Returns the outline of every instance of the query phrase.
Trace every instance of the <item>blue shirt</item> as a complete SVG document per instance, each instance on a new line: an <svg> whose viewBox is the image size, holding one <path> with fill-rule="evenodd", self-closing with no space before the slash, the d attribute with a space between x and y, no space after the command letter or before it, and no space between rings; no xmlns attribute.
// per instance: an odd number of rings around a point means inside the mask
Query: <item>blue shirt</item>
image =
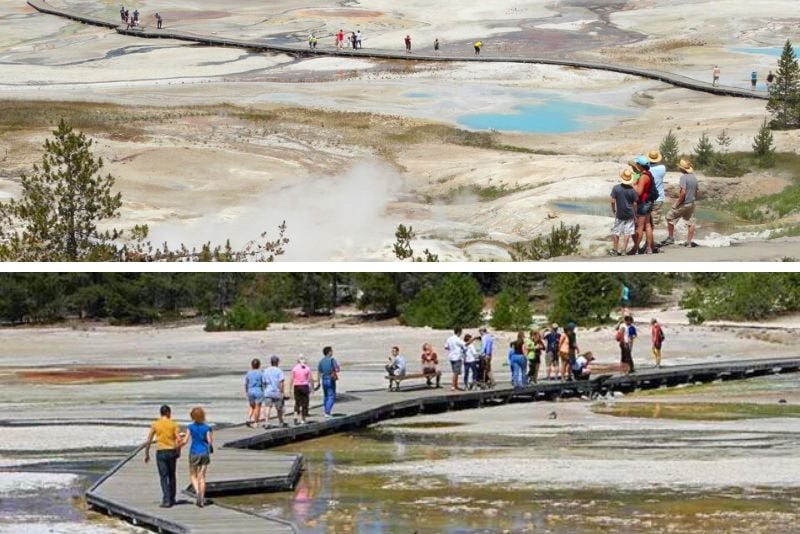
<svg viewBox="0 0 800 534"><path fill-rule="evenodd" d="M258 370L250 370L246 375L246 380L247 388L248 392L259 393L263 393L263 375L262 371Z"/></svg>
<svg viewBox="0 0 800 534"><path fill-rule="evenodd" d="M654 182L658 195L656 202L664 202L666 197L665 198L664 178L666 174L666 167L662 164L657 165L650 167L650 172L653 178Z"/></svg>
<svg viewBox="0 0 800 534"><path fill-rule="evenodd" d="M264 371L263 376L265 387L265 395L272 398L279 398L283 393L281 386L281 382L284 381L284 373L279 367L271 366Z"/></svg>
<svg viewBox="0 0 800 534"><path fill-rule="evenodd" d="M482 350L482 354L489 356L493 355L493 347L494 339L492 335L486 332L481 338Z"/></svg>
<svg viewBox="0 0 800 534"><path fill-rule="evenodd" d="M208 438L208 433L212 430L210 426L204 423L192 423L187 426L191 436L190 455L202 455L210 453Z"/></svg>
<svg viewBox="0 0 800 534"><path fill-rule="evenodd" d="M324 377L330 376L335 372L339 372L339 366L334 357L323 357L323 359L319 362L318 369L319 374Z"/></svg>
<svg viewBox="0 0 800 534"><path fill-rule="evenodd" d="M552 353L558 353L558 343L560 336L558 333L551 330L544 336L546 343L546 351Z"/></svg>

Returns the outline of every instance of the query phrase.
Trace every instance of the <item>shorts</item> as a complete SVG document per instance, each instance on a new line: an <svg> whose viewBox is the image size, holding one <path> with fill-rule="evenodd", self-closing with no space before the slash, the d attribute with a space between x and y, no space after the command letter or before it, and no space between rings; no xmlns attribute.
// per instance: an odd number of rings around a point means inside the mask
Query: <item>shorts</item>
<svg viewBox="0 0 800 534"><path fill-rule="evenodd" d="M189 464L190 468L197 468L209 465L210 463L210 454L189 454Z"/></svg>
<svg viewBox="0 0 800 534"><path fill-rule="evenodd" d="M559 353L559 357L562 362L569 362L570 360L570 354L568 353Z"/></svg>
<svg viewBox="0 0 800 534"><path fill-rule="evenodd" d="M546 360L549 365L557 365L558 363L558 357L556 352L551 351L547 351L546 354Z"/></svg>
<svg viewBox="0 0 800 534"><path fill-rule="evenodd" d="M644 217L652 213L653 207L653 203L648 201L643 203L638 204L637 211L637 216Z"/></svg>
<svg viewBox="0 0 800 534"><path fill-rule="evenodd" d="M663 219L662 214L663 201L661 202L654 202L651 215L652 217L652 221L653 225L657 225L661 224Z"/></svg>
<svg viewBox="0 0 800 534"><path fill-rule="evenodd" d="M274 406L279 410L282 410L284 405L284 400L283 396L279 397L275 397L265 396L263 400L265 407Z"/></svg>
<svg viewBox="0 0 800 534"><path fill-rule="evenodd" d="M454 361L450 361L452 372L455 374L462 374L463 364L462 360L456 360Z"/></svg>
<svg viewBox="0 0 800 534"><path fill-rule="evenodd" d="M688 226L694 226L696 223L694 215L695 209L695 203L690 203L688 204L684 204L676 208L672 207L666 219L668 223L673 224L680 219L684 220Z"/></svg>
<svg viewBox="0 0 800 534"><path fill-rule="evenodd" d="M250 404L258 404L260 405L263 401L263 393L259 391L258 392L254 391L250 391L249 393L248 391L248 400Z"/></svg>
<svg viewBox="0 0 800 534"><path fill-rule="evenodd" d="M627 236L632 236L635 232L635 219L630 219L624 220L615 218L614 224L612 228L612 235L618 236L622 235Z"/></svg>

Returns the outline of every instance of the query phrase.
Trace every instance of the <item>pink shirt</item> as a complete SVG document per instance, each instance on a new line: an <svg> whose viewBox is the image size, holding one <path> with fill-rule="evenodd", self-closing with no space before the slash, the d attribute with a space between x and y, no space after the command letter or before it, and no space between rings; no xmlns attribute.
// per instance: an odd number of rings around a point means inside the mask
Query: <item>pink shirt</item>
<svg viewBox="0 0 800 534"><path fill-rule="evenodd" d="M293 367L292 372L292 380L294 386L302 386L309 385L309 381L311 376L311 369L307 366L300 364L298 364Z"/></svg>

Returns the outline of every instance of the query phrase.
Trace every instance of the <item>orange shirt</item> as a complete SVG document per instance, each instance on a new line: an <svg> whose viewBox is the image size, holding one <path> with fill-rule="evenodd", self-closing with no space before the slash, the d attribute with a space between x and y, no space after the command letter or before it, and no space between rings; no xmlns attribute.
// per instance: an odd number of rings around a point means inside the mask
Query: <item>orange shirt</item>
<svg viewBox="0 0 800 534"><path fill-rule="evenodd" d="M178 448L176 437L180 427L176 422L171 419L164 417L162 417L152 423L151 428L153 431L156 438L157 450L170 450Z"/></svg>

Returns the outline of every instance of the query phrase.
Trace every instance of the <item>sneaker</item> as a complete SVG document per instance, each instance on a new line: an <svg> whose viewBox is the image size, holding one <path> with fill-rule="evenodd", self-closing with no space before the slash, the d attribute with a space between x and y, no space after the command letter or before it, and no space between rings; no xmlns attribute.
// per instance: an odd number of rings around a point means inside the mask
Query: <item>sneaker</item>
<svg viewBox="0 0 800 534"><path fill-rule="evenodd" d="M609 250L609 256L613 256L617 257L622 255L621 254L618 250L614 249Z"/></svg>
<svg viewBox="0 0 800 534"><path fill-rule="evenodd" d="M630 256L637 255L638 251L636 249L632 249L628 251L624 254Z"/></svg>
<svg viewBox="0 0 800 534"><path fill-rule="evenodd" d="M699 246L697 243L693 242L689 242L687 241L685 245L688 248L695 248Z"/></svg>
<svg viewBox="0 0 800 534"><path fill-rule="evenodd" d="M332 417L331 414L326 414L328 413L324 414L324 418L326 418L327 419Z"/></svg>
<svg viewBox="0 0 800 534"><path fill-rule="evenodd" d="M671 237L667 237L667 238L660 242L660 246L664 246L673 245L674 243L674 239Z"/></svg>
<svg viewBox="0 0 800 534"><path fill-rule="evenodd" d="M203 500L200 495L197 495L196 498L195 502L196 506L202 508L204 505Z"/></svg>

